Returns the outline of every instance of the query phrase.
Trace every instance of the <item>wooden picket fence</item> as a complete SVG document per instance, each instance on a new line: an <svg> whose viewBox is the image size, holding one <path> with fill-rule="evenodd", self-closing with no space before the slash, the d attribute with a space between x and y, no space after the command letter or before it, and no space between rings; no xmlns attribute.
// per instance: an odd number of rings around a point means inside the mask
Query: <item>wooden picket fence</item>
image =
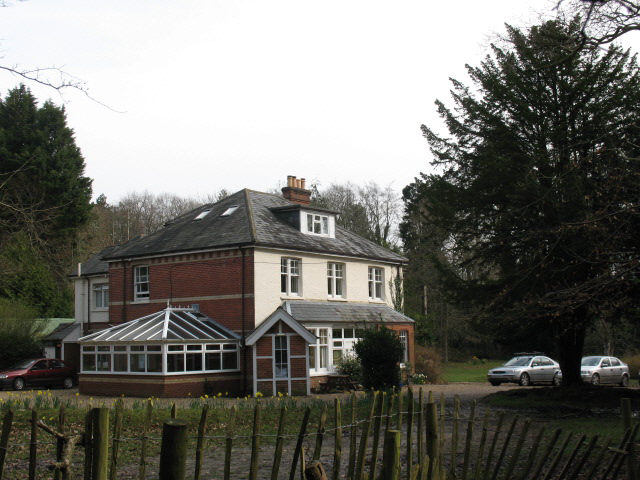
<svg viewBox="0 0 640 480"><path fill-rule="evenodd" d="M632 425L631 404L629 398L621 401L622 418L625 432L620 442L613 444L611 440L563 432L559 429L549 433L544 426L533 432L529 419L521 420L517 415L509 419L501 412L493 422L488 409L481 417L476 415L476 403L472 403L465 418L461 414L461 404L458 397L454 397L452 408L447 409L444 395L436 400L430 392L425 400L422 389L416 397L410 389L406 395L373 393L367 415L358 419L355 394L344 406L339 399L334 399L332 428L326 428L330 404L324 404L315 431L308 431L312 407L306 407L297 435L284 434L287 407L280 408L274 446L263 444L262 406L257 402L254 409L246 474L236 478L263 479L404 480L510 480L595 479L638 478L637 452L634 447L639 424ZM81 469L83 480L114 480L119 477L120 446L122 442L123 403L118 401L115 408L92 408L87 412L83 433L68 432L65 426L65 410L61 408L56 428L50 427L32 411L28 471L29 480L39 478L36 470L40 429L55 438L56 458L50 465L55 480L70 480ZM188 452L188 423L178 418L175 404L163 425L158 474L150 472L149 442L153 407L150 400L145 408L145 419L139 440L138 479L184 480L188 475L195 480L215 478L230 480L235 443L238 439L231 422L223 436L207 435L209 406L203 406L195 438L195 452ZM13 422L13 413L9 408L4 415L0 437L0 480L3 476ZM210 439L221 440L225 458L215 469L203 467L203 461L211 451ZM77 448L84 454L83 467L77 464ZM293 449L291 455L283 455L286 442ZM348 422L344 421L342 409L349 410ZM270 460L270 468L264 469L265 458Z"/></svg>

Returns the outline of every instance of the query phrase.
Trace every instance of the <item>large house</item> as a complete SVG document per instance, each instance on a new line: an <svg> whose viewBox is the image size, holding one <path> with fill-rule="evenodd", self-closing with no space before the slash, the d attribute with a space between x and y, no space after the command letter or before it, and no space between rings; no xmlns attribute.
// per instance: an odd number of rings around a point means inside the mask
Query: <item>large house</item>
<svg viewBox="0 0 640 480"><path fill-rule="evenodd" d="M304 180L290 176L282 196L244 189L214 204L204 205L169 222L161 230L99 253L80 267L75 278L76 318L82 322L80 391L84 393L171 396L208 393L251 394L307 394L334 371L340 359L350 354L361 329L383 324L397 332L405 348L405 362L413 363L414 321L392 308L393 286L397 277L401 278L406 258L336 225L336 212L312 206Z"/></svg>

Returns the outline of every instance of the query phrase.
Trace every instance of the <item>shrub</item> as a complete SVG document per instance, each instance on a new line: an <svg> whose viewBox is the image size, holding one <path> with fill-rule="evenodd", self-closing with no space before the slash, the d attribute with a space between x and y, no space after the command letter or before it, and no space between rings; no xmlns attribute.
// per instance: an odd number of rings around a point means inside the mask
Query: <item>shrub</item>
<svg viewBox="0 0 640 480"><path fill-rule="evenodd" d="M399 364L402 360L404 351L401 342L395 333L383 327L379 329L365 329L360 340L354 345L354 350L361 364L362 370L362 383L365 388L379 390L400 386L400 371Z"/></svg>
<svg viewBox="0 0 640 480"><path fill-rule="evenodd" d="M440 354L434 348L426 347L416 344L415 347L415 372L426 375L428 383L443 383L442 372L442 360Z"/></svg>
<svg viewBox="0 0 640 480"><path fill-rule="evenodd" d="M358 383L362 383L362 366L360 361L357 356L353 355L346 355L341 358L337 364L337 369L338 373L348 376L350 380Z"/></svg>
<svg viewBox="0 0 640 480"><path fill-rule="evenodd" d="M35 319L35 312L22 304L4 299L0 299L0 368L6 368L18 361L26 358L42 356L42 348L37 339L38 335L42 329L43 325L43 321Z"/></svg>

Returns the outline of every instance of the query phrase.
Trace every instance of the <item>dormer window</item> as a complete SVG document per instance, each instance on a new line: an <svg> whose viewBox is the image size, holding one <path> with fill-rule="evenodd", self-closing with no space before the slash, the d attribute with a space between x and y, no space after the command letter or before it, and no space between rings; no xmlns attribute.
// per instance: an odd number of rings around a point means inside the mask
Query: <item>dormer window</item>
<svg viewBox="0 0 640 480"><path fill-rule="evenodd" d="M307 228L308 232L321 235L329 235L329 217L324 215L315 214L307 213Z"/></svg>

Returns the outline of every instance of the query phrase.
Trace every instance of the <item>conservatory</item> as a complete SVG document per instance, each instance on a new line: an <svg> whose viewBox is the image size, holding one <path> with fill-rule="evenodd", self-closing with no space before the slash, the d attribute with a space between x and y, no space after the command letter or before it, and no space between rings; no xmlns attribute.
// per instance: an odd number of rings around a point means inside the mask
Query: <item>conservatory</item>
<svg viewBox="0 0 640 480"><path fill-rule="evenodd" d="M84 394L102 395L161 396L196 396L219 393L236 394L241 391L240 358L240 336L194 309L169 306L163 310L80 338L81 352L81 368L79 378L79 391Z"/></svg>

